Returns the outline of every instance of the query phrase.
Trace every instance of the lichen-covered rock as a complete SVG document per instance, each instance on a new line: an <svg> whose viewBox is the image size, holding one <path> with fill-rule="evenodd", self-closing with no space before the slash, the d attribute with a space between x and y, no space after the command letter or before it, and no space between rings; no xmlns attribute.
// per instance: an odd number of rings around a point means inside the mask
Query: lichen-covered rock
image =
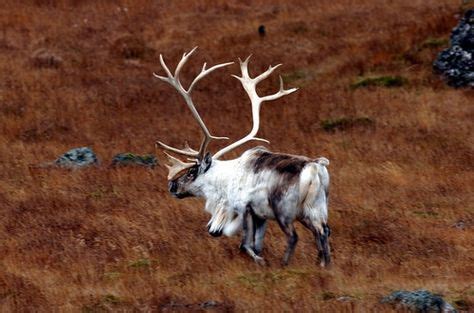
<svg viewBox="0 0 474 313"><path fill-rule="evenodd" d="M112 160L111 166L115 167L120 166L127 166L132 165L148 167L153 168L158 164L157 158L153 155L138 155L131 153L121 153L116 155L115 155Z"/></svg>
<svg viewBox="0 0 474 313"><path fill-rule="evenodd" d="M451 36L451 47L441 52L438 56L433 65L434 70L443 75L449 85L455 87L474 87L474 9L470 9L465 13L464 17L460 22L458 26L453 29Z"/></svg>
<svg viewBox="0 0 474 313"><path fill-rule="evenodd" d="M63 59L50 51L49 51L45 49L39 49L35 51L31 57L32 62L34 66L41 68L57 68L61 66L63 62Z"/></svg>
<svg viewBox="0 0 474 313"><path fill-rule="evenodd" d="M382 303L388 303L393 305L397 307L397 309L407 309L414 312L425 313L431 312L435 312L452 313L457 312L450 304L445 301L438 295L433 294L426 290L420 290L410 291L400 290L392 293L381 300Z"/></svg>
<svg viewBox="0 0 474 313"><path fill-rule="evenodd" d="M463 50L473 51L474 47L474 9L469 9L465 14L463 19L462 19L457 27L453 29L451 36L451 45L455 46L456 45L460 46Z"/></svg>
<svg viewBox="0 0 474 313"><path fill-rule="evenodd" d="M54 161L54 165L58 166L58 167L74 169L81 168L97 164L98 160L95 154L91 148L85 147L81 147L79 148L75 148L70 150L64 154Z"/></svg>

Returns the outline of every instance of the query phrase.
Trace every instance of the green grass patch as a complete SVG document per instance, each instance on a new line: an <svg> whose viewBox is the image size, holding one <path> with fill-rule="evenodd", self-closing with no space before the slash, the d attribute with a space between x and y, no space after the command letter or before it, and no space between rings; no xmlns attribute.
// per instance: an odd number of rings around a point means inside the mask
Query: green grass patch
<svg viewBox="0 0 474 313"><path fill-rule="evenodd" d="M445 38L431 38L431 37L427 39L421 44L421 48L437 48L447 46L449 43L449 39Z"/></svg>
<svg viewBox="0 0 474 313"><path fill-rule="evenodd" d="M143 155L139 155L132 153L125 153L124 155L123 153L123 158L126 160L132 161L136 159L137 159L145 161L151 161L155 158L154 155L149 154Z"/></svg>
<svg viewBox="0 0 474 313"><path fill-rule="evenodd" d="M248 274L242 275L241 275L237 277L238 280L245 285L252 287L260 287L263 285L263 281L260 279L262 278L257 275Z"/></svg>
<svg viewBox="0 0 474 313"><path fill-rule="evenodd" d="M124 304L123 300L117 296L112 294L107 294L94 299L93 298L92 302L86 305L82 306L81 311L83 313L92 313L107 312L111 312L112 308L112 306L116 306Z"/></svg>
<svg viewBox="0 0 474 313"><path fill-rule="evenodd" d="M355 127L359 127L366 128L375 126L375 121L368 117L342 117L340 118L322 120L320 124L323 130L329 132L334 132L338 130L341 131L347 130Z"/></svg>
<svg viewBox="0 0 474 313"><path fill-rule="evenodd" d="M406 84L407 80L400 76L375 76L371 77L362 77L350 85L351 89L355 89L373 86L380 87L388 87L386 88L400 87Z"/></svg>
<svg viewBox="0 0 474 313"><path fill-rule="evenodd" d="M474 0L463 0L461 6L460 4L460 8L459 8L461 12L464 12L470 9L472 9L472 7L474 4Z"/></svg>
<svg viewBox="0 0 474 313"><path fill-rule="evenodd" d="M305 69L299 69L292 72L282 74L281 76L283 80L284 84L295 84L299 86L301 86L312 79L312 74L309 70Z"/></svg>
<svg viewBox="0 0 474 313"><path fill-rule="evenodd" d="M299 269L282 269L278 270L264 272L251 272L244 274L238 276L237 279L239 282L248 287L254 288L262 291L267 289L276 284L282 282L286 285L292 284L302 279L304 279L313 272L309 270Z"/></svg>
<svg viewBox="0 0 474 313"><path fill-rule="evenodd" d="M114 280L120 277L121 275L121 273L119 272L107 272L104 274L104 278L108 280Z"/></svg>
<svg viewBox="0 0 474 313"><path fill-rule="evenodd" d="M132 153L122 153L115 155L110 166L138 165L149 167L154 168L154 167L158 162L155 156L151 154L139 155Z"/></svg>
<svg viewBox="0 0 474 313"><path fill-rule="evenodd" d="M429 218L436 217L439 215L438 213L434 211L430 211L426 210L427 211L413 211L414 214L421 217L425 218Z"/></svg>
<svg viewBox="0 0 474 313"><path fill-rule="evenodd" d="M321 298L324 302L325 301L331 300L336 298L336 294L330 291L325 291L321 293Z"/></svg>
<svg viewBox="0 0 474 313"><path fill-rule="evenodd" d="M309 30L309 29L305 22L301 21L299 22L295 22L288 25L287 25L291 32L292 32L296 34L304 34L308 32Z"/></svg>
<svg viewBox="0 0 474 313"><path fill-rule="evenodd" d="M138 269L149 268L152 264L152 260L146 258L142 258L135 261L130 262L128 266L128 267Z"/></svg>
<svg viewBox="0 0 474 313"><path fill-rule="evenodd" d="M117 197L120 195L118 191L117 192L116 187L109 188L102 186L101 186L96 189L88 194L88 197L95 200L100 200L106 198L112 198Z"/></svg>
<svg viewBox="0 0 474 313"><path fill-rule="evenodd" d="M290 268L285 270L288 275L297 277L298 276L303 276L310 275L314 273L314 270L311 270L299 268Z"/></svg>
<svg viewBox="0 0 474 313"><path fill-rule="evenodd" d="M97 200L101 199L104 195L105 191L104 190L99 188L99 189L96 190L90 193L90 197Z"/></svg>
<svg viewBox="0 0 474 313"><path fill-rule="evenodd" d="M120 298L119 297L112 294L108 294L103 297L103 302L111 304L118 304L122 302Z"/></svg>
<svg viewBox="0 0 474 313"><path fill-rule="evenodd" d="M253 273L248 273L241 275L237 276L237 280L243 287L252 289L254 292L263 293L264 293L271 288L271 284L267 281L265 280L264 275L265 274L261 273L251 272Z"/></svg>

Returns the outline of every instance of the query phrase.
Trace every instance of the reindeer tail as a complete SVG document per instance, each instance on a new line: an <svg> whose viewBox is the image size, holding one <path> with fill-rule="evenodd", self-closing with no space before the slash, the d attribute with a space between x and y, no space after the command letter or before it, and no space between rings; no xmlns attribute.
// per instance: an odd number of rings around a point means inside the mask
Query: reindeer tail
<svg viewBox="0 0 474 313"><path fill-rule="evenodd" d="M327 158L323 157L320 157L316 159L313 161L321 165L326 167L327 166L330 164L329 160Z"/></svg>

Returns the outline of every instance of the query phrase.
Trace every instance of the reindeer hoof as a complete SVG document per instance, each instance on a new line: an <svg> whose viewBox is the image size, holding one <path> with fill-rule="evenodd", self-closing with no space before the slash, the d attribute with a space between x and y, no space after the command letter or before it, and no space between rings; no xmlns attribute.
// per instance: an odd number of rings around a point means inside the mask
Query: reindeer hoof
<svg viewBox="0 0 474 313"><path fill-rule="evenodd" d="M289 259L287 258L283 258L281 261L281 266L284 267L288 266L289 262Z"/></svg>
<svg viewBox="0 0 474 313"><path fill-rule="evenodd" d="M254 260L258 265L262 266L266 266L267 265L266 261L261 257L257 256L253 258L255 259Z"/></svg>

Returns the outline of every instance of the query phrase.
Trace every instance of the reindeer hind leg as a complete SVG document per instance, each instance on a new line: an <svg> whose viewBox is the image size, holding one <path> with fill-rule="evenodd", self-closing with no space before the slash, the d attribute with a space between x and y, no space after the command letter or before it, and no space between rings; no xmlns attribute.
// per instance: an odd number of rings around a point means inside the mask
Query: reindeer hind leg
<svg viewBox="0 0 474 313"><path fill-rule="evenodd" d="M319 239L320 239L321 245L323 249L323 258L324 264L322 261L321 264L322 266L326 266L330 264L331 260L329 238L331 231L329 226L326 222L322 224L323 231Z"/></svg>
<svg viewBox="0 0 474 313"><path fill-rule="evenodd" d="M324 267L330 264L330 250L328 238L330 234L330 230L329 226L325 223L322 224L322 227L318 227L315 225L319 224L306 217L299 220L301 224L310 230L313 234L316 242L316 246L318 251L318 256L320 261L320 265Z"/></svg>

